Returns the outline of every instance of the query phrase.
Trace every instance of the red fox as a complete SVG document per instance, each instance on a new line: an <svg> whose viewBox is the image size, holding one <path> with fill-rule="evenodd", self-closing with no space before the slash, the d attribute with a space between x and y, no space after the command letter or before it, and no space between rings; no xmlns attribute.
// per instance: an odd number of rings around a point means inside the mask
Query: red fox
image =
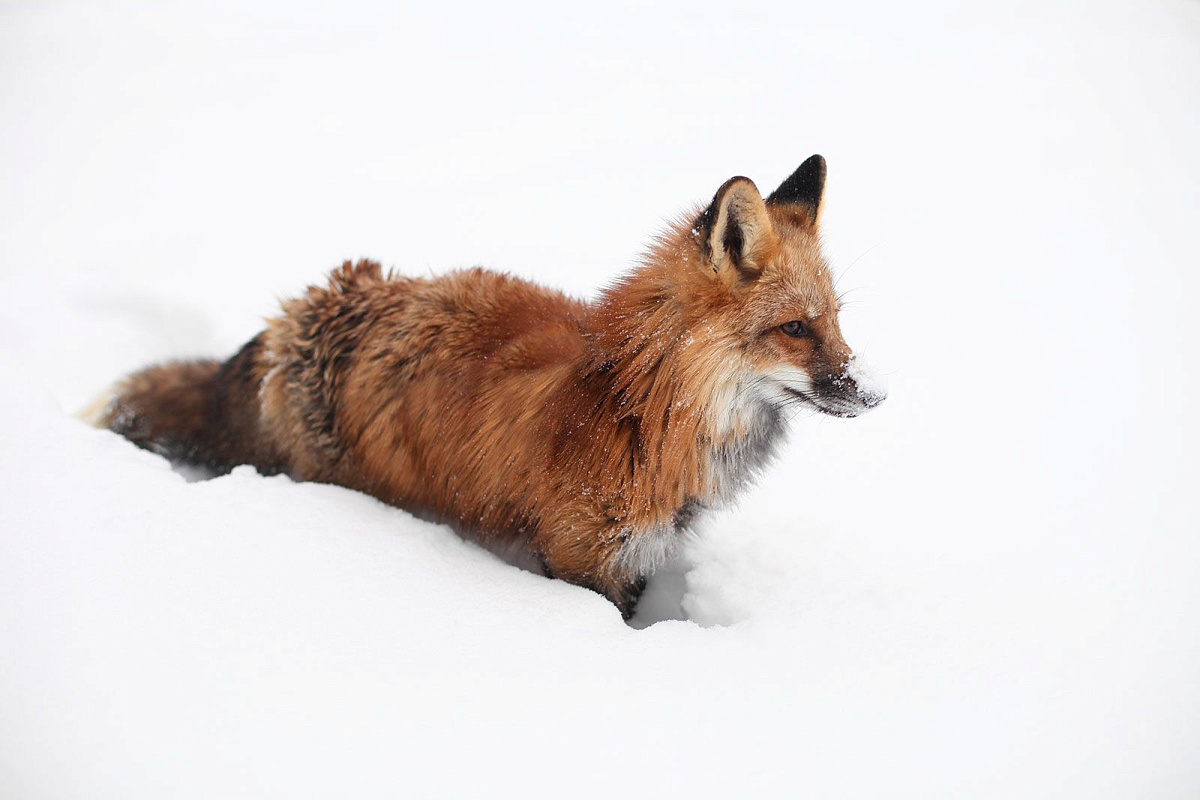
<svg viewBox="0 0 1200 800"><path fill-rule="evenodd" d="M118 384L97 421L145 448L219 473L245 463L269 473L348 486L496 545L523 545L538 558L546 574L599 591L629 618L648 576L678 544L701 511L728 503L769 461L785 434L785 411L798 406L842 417L856 417L885 398L863 378L838 326L839 301L817 237L827 165L814 154L764 201L752 180L737 176L721 185L710 204L680 219L656 238L638 265L587 304L517 278L477 268L428 279L385 275L374 261L345 262L323 285L282 304L282 313L230 359L166 363L134 374Z"/></svg>

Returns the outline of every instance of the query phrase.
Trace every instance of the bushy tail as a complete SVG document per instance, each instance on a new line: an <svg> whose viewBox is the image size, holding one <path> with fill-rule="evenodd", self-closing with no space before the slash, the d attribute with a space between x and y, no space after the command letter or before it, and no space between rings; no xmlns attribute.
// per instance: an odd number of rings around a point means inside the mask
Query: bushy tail
<svg viewBox="0 0 1200 800"><path fill-rule="evenodd" d="M130 376L117 384L108 396L100 400L81 415L99 427L106 427L126 437L139 446L178 461L198 462L203 460L197 451L200 440L204 438L208 421L214 416L214 380L221 368L221 362L213 360L171 362L147 368Z"/></svg>
<svg viewBox="0 0 1200 800"><path fill-rule="evenodd" d="M141 370L118 383L107 398L103 398L80 415L93 424L113 430L139 446L179 462L201 466L219 473L239 464L254 464L267 473L280 471L276 450L263 436L259 415L258 393L261 368L255 360L261 345L257 337L227 362L212 360L175 361Z"/></svg>

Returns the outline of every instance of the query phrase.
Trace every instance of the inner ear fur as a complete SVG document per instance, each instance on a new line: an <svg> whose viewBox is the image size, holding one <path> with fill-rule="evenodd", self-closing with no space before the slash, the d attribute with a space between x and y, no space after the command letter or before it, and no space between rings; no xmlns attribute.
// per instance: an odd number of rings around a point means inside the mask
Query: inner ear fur
<svg viewBox="0 0 1200 800"><path fill-rule="evenodd" d="M765 255L775 241L775 235L766 206L755 184L749 178L738 176L727 180L717 191L712 202L701 216L697 226L706 260L718 276L743 280L755 280L759 275Z"/></svg>

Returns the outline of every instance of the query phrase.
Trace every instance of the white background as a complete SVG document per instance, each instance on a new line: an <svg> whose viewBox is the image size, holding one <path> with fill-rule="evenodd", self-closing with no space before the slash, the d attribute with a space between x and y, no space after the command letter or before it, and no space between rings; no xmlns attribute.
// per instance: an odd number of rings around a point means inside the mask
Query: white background
<svg viewBox="0 0 1200 800"><path fill-rule="evenodd" d="M633 4L472 5L0 3L0 796L9 797L481 797L522 796L1192 798L1200 794L1200 512L1196 489L1200 135L1200 4L1152 1L1123 3ZM629 265L662 221L743 173L768 192L814 151L830 160L824 239L852 300L842 317L849 342L883 369L892 397L859 420L800 417L782 459L737 509L707 519L701 540L654 582L635 630L596 594L515 569L448 532L343 489L262 478L250 470L189 484L161 460L69 416L119 375L164 357L230 355L276 306L345 258L369 256L412 275L483 263L588 297Z"/></svg>

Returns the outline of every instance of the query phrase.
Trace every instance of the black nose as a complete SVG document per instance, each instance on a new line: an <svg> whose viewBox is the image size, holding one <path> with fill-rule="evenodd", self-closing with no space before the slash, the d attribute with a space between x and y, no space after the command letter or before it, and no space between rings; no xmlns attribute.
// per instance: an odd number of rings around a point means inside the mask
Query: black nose
<svg viewBox="0 0 1200 800"><path fill-rule="evenodd" d="M863 404L868 408L874 408L883 403L887 398L886 392L865 392L859 389L858 395Z"/></svg>

